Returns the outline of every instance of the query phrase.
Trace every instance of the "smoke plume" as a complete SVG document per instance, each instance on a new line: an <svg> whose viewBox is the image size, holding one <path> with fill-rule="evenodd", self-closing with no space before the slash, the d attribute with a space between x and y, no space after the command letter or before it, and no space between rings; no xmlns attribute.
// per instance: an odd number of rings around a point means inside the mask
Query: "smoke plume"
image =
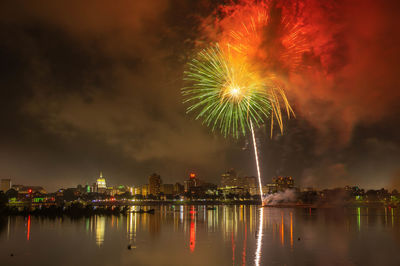
<svg viewBox="0 0 400 266"><path fill-rule="evenodd" d="M285 203L292 202L296 201L296 194L295 190L288 189L284 191L272 194L269 195L264 198L264 204L269 205L273 205L281 203Z"/></svg>

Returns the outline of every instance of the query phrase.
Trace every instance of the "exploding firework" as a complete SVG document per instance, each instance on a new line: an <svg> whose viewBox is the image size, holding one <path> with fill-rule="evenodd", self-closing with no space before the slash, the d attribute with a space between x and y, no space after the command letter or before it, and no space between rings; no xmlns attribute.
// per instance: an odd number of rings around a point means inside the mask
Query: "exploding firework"
<svg viewBox="0 0 400 266"><path fill-rule="evenodd" d="M183 88L182 93L185 99L184 102L191 104L188 108L186 112L198 111L197 119L202 119L207 126L211 127L213 131L217 128L221 130L222 134L226 136L230 135L236 138L246 134L247 129L251 129L251 123L258 126L263 125L273 112L282 131L281 100L284 104L288 113L292 111L281 85L275 75L263 76L254 65L250 64L245 56L233 56L228 49L222 50L218 44L215 46L202 50L188 65L188 69L185 73L184 79L190 83L190 86Z"/></svg>
<svg viewBox="0 0 400 266"><path fill-rule="evenodd" d="M191 82L190 86L183 88L182 92L185 98L185 103L191 104L186 111L190 112L198 110L197 120L202 118L205 124L215 130L216 128L220 129L224 136L230 135L236 138L241 134L245 135L247 129L250 129L250 122L258 126L264 123L269 116L272 109L270 97L266 89L268 85L267 80L259 76L243 58L235 59L229 53L222 51L218 45L214 47L208 48L200 52L189 64L189 69L185 73L185 80Z"/></svg>
<svg viewBox="0 0 400 266"><path fill-rule="evenodd" d="M279 74L281 79L285 76L298 71L305 67L303 63L304 58L304 54L311 51L309 39L307 35L310 30L305 24L301 18L293 14L293 9L301 10L302 6L297 4L293 6L279 5L279 3L271 1L260 1L256 3L253 1L241 1L241 3L233 6L225 6L222 12L224 13L223 17L218 23L218 27L221 33L217 41L223 46L228 47L239 57L243 56L255 64L257 64L259 69L265 74L273 73Z"/></svg>

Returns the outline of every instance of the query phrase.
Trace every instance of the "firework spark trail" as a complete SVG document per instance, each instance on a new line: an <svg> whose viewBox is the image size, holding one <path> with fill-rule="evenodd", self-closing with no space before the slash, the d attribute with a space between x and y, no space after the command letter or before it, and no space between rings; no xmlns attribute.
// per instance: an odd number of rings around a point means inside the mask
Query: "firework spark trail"
<svg viewBox="0 0 400 266"><path fill-rule="evenodd" d="M250 120L251 130L252 136L254 149L256 164L257 170L258 180L260 195L261 202L263 202L263 198L262 187L261 179L260 170L259 166L258 153L255 136L253 125L251 121Z"/></svg>

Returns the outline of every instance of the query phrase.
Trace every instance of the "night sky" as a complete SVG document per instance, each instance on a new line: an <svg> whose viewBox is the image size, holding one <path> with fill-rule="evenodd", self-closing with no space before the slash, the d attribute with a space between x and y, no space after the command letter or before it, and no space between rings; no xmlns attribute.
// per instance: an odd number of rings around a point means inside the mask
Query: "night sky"
<svg viewBox="0 0 400 266"><path fill-rule="evenodd" d="M101 170L109 184L141 185L147 183L147 177L154 172L159 173L165 183L182 182L191 171L198 173L199 178L219 184L221 173L232 167L241 175L257 175L249 136L238 140L226 139L217 132L213 133L192 115L186 115L180 91L185 63L202 44L205 24L214 16L218 5L229 1L158 0L144 1L19 1L15 0L0 3L0 178L11 178L14 184L41 185L50 191L63 187L74 187L78 184L93 183ZM329 40L325 45L327 57L312 61L328 62L329 68L324 78L311 78L287 91L297 117L288 121L283 134L276 130L271 140L269 125L256 131L264 180L269 181L273 175L292 175L299 186L332 187L348 185L359 185L365 188L400 188L400 32L398 1L334 1L328 6L314 6L310 0L304 2L314 9L321 31Z"/></svg>

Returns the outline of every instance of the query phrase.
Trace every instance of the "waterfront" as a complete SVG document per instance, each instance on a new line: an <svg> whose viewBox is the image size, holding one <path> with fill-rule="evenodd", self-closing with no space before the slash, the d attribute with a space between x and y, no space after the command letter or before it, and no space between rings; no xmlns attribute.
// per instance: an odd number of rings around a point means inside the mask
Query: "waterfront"
<svg viewBox="0 0 400 266"><path fill-rule="evenodd" d="M182 206L165 205L150 207L155 209L155 214L130 213L125 216L95 216L76 219L66 218L48 218L36 216L18 216L2 217L0 224L0 260L2 265L252 265L256 264L263 265L400 265L400 214L398 208L348 208L326 209L294 208L262 208L248 205L216 206L216 210L207 210L206 206Z"/></svg>

